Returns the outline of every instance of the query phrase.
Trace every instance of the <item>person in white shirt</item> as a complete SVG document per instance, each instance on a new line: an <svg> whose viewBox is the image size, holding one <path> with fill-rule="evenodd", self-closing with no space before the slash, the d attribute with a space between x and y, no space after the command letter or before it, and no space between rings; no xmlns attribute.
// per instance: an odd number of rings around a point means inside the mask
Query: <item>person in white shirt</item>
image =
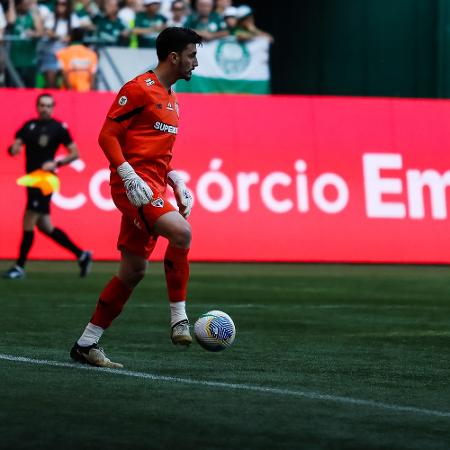
<svg viewBox="0 0 450 450"><path fill-rule="evenodd" d="M188 10L186 3L182 0L173 0L171 8L171 16L168 21L167 25L170 27L184 27L187 20Z"/></svg>
<svg viewBox="0 0 450 450"><path fill-rule="evenodd" d="M136 13L143 10L143 5L142 0L126 0L125 5L119 11L118 15L119 19L123 22L126 27L131 30L135 24Z"/></svg>

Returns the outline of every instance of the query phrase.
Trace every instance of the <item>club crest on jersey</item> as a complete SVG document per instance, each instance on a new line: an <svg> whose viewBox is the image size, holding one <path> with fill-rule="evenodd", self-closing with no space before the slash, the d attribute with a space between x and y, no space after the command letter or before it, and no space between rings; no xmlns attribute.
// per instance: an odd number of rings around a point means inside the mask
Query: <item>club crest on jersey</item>
<svg viewBox="0 0 450 450"><path fill-rule="evenodd" d="M159 197L151 201L151 205L153 205L155 207L162 208L164 205L164 200L161 198Z"/></svg>
<svg viewBox="0 0 450 450"><path fill-rule="evenodd" d="M124 106L127 103L128 99L126 96L121 96L118 102L118 103L120 106Z"/></svg>
<svg viewBox="0 0 450 450"><path fill-rule="evenodd" d="M39 136L38 144L42 147L46 147L48 145L49 141L49 135L45 134L43 134Z"/></svg>
<svg viewBox="0 0 450 450"><path fill-rule="evenodd" d="M149 87L155 84L155 81L153 79L149 78L148 78L144 80L147 86Z"/></svg>

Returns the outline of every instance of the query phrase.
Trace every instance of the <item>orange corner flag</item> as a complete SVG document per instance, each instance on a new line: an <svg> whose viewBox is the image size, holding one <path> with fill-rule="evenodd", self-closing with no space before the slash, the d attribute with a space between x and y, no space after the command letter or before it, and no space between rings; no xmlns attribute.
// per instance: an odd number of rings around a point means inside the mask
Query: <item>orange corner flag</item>
<svg viewBox="0 0 450 450"><path fill-rule="evenodd" d="M22 186L38 188L41 189L43 195L47 196L54 192L59 191L60 182L58 177L54 173L40 169L38 169L21 177L17 179L17 184Z"/></svg>

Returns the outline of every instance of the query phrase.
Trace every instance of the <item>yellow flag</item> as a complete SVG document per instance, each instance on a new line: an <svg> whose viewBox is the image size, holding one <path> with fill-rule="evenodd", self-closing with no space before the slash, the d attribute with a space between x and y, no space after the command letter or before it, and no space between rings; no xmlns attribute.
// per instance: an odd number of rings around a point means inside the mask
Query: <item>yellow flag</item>
<svg viewBox="0 0 450 450"><path fill-rule="evenodd" d="M54 192L59 191L60 184L59 179L54 173L40 169L38 169L21 177L17 179L17 184L22 186L38 188L41 189L43 195L47 196Z"/></svg>

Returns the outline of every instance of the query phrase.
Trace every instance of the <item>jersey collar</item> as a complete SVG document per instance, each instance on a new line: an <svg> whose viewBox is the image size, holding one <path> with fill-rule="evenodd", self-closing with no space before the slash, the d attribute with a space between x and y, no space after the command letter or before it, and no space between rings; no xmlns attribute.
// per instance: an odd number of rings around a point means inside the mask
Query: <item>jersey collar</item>
<svg viewBox="0 0 450 450"><path fill-rule="evenodd" d="M157 76L153 70L148 70L147 73L149 73L153 75L156 81L161 87L164 91L168 92L169 95L172 95L173 90L171 89L173 88L169 88L169 90L167 91L163 85L162 85Z"/></svg>

